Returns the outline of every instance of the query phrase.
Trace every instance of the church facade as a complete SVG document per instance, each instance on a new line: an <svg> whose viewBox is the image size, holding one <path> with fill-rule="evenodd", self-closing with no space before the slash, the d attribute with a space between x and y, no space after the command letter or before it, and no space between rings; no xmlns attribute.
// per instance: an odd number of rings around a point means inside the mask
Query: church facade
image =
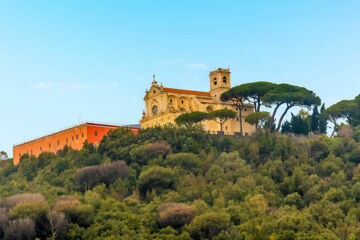
<svg viewBox="0 0 360 240"><path fill-rule="evenodd" d="M141 128L145 129L151 127L164 125L170 123L174 123L174 120L181 114L194 111L209 112L216 110L227 108L238 112L238 108L230 102L222 102L220 99L221 94L231 88L230 70L221 68L210 72L209 76L210 86L210 91L206 92L169 88L164 87L161 82L160 85L154 80L150 89L146 91L144 99L145 103L145 109L141 121ZM245 118L248 114L253 112L254 108L252 104L246 104L242 114L242 119L239 118L239 115L234 119L229 120L224 124L223 129L224 133L229 135L240 131L240 121L242 121L244 135L251 135L254 131L254 127L251 125L245 122ZM205 130L206 130L212 133L216 133L221 130L219 124L212 120L207 120L202 123Z"/></svg>

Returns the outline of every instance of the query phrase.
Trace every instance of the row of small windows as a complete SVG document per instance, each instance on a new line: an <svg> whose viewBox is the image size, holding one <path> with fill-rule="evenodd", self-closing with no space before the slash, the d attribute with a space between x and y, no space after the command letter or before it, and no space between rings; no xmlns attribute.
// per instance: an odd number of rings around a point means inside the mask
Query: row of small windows
<svg viewBox="0 0 360 240"><path fill-rule="evenodd" d="M226 84L227 82L226 76L224 76L223 79L223 84ZM213 80L214 85L217 85L217 79L216 76Z"/></svg>
<svg viewBox="0 0 360 240"><path fill-rule="evenodd" d="M79 139L79 135L77 134L76 134L74 139L74 136L72 136L72 140L73 142L76 137L76 141L77 140ZM94 133L94 136L98 136L98 134L96 130ZM52 147L52 145L50 142L49 144L49 149L53 148ZM33 150L31 148L30 152L31 156L33 154ZM58 146L60 146L60 140L58 140L57 143ZM84 138L84 133L81 133L81 137ZM40 153L43 149L42 146L40 146ZM69 140L68 142L68 138L66 138L66 144L68 144ZM19 157L21 157L21 153L19 153ZM28 150L26 153L27 154L29 154Z"/></svg>

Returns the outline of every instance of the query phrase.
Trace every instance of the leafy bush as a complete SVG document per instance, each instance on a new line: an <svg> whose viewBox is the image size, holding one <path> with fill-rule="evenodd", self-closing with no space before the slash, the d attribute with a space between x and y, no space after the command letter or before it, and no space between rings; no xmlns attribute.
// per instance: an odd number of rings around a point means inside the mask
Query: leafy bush
<svg viewBox="0 0 360 240"><path fill-rule="evenodd" d="M4 240L26 239L32 239L36 236L35 227L35 222L32 220L28 218L24 219L20 219L14 220L9 222L9 226L6 230Z"/></svg>
<svg viewBox="0 0 360 240"><path fill-rule="evenodd" d="M37 174L38 172L38 162L37 158L33 157L24 157L21 161L20 170L21 174L29 181L33 180Z"/></svg>
<svg viewBox="0 0 360 240"><path fill-rule="evenodd" d="M5 208L0 208L0 239L3 239L5 234L5 231L7 227L8 221L7 209Z"/></svg>
<svg viewBox="0 0 360 240"><path fill-rule="evenodd" d="M295 206L299 209L303 207L304 206L302 198L296 191L295 193L294 193L287 195L285 199L284 199L286 204L290 205L294 205Z"/></svg>
<svg viewBox="0 0 360 240"><path fill-rule="evenodd" d="M65 214L65 217L69 223L76 223L80 225L81 226L88 226L88 224L92 221L93 213L93 208L91 205L87 204L83 204L79 201L71 196L67 196L60 198L54 205L53 209L57 212L61 212Z"/></svg>
<svg viewBox="0 0 360 240"><path fill-rule="evenodd" d="M174 175L171 169L158 166L154 166L142 172L139 177L139 181L138 186L140 191L144 196L146 192L153 190L157 191L155 192L160 192L165 189L169 189L172 188L174 181Z"/></svg>
<svg viewBox="0 0 360 240"><path fill-rule="evenodd" d="M186 172L192 172L196 174L200 173L202 164L201 160L196 154L190 153L176 153L178 154L174 154L167 156L168 157L164 160L164 164L172 167L179 166L186 170L188 171Z"/></svg>
<svg viewBox="0 0 360 240"><path fill-rule="evenodd" d="M0 162L0 239L156 239L160 240L225 239L360 239L359 223L360 219L360 167L358 163L360 143L354 139L288 135L275 134L259 131L255 135L240 139L232 136L219 137L205 132L196 126L192 128L166 126L141 130L137 136L122 129L114 129L100 144L99 149L85 143L82 150L65 149L55 155L46 154L28 161L29 156L24 155L19 165L15 167L9 159ZM148 157L142 147L166 140L165 148L155 147L157 154ZM139 163L132 160L130 152L134 153L138 150L149 160ZM84 184L93 189L84 192ZM122 161L117 159L123 159L130 163L129 167ZM170 154L169 145L174 152Z"/></svg>
<svg viewBox="0 0 360 240"><path fill-rule="evenodd" d="M41 202L41 203L45 202L45 200L44 196L38 193L32 194L34 193L22 193L24 194L19 194L13 195L4 199L3 198L2 205L8 208L12 208L16 206L18 204L24 202Z"/></svg>
<svg viewBox="0 0 360 240"><path fill-rule="evenodd" d="M48 206L43 202L39 202L35 201L33 202L22 202L18 204L12 209L9 212L9 218L12 219L22 219L29 218L36 221L38 219L42 217L47 214L48 208Z"/></svg>
<svg viewBox="0 0 360 240"><path fill-rule="evenodd" d="M108 163L100 165L84 167L78 170L75 174L75 180L84 185L85 191L91 188L100 183L104 183L108 185L113 183L117 179L121 177L123 178L127 176L129 169L127 165L124 161L115 161L117 162Z"/></svg>
<svg viewBox="0 0 360 240"><path fill-rule="evenodd" d="M158 211L158 215L157 219L161 227L165 227L170 226L174 228L179 228L191 222L192 218L194 217L194 213L195 211L193 207L180 203L167 203L160 206Z"/></svg>
<svg viewBox="0 0 360 240"><path fill-rule="evenodd" d="M354 148L351 152L349 156L349 160L352 162L356 163L360 163L360 146L358 146Z"/></svg>
<svg viewBox="0 0 360 240"><path fill-rule="evenodd" d="M319 161L322 159L326 158L330 152L329 146L323 138L319 138L309 142L311 143L310 150L310 155L314 160Z"/></svg>
<svg viewBox="0 0 360 240"><path fill-rule="evenodd" d="M198 216L196 216L188 227L191 236L195 239L212 238L216 236L222 231L227 229L231 224L230 215L226 213L222 212L209 212Z"/></svg>
<svg viewBox="0 0 360 240"><path fill-rule="evenodd" d="M172 150L170 145L165 141L159 141L157 142L156 142L140 146L130 151L130 154L132 161L136 162L141 165L142 165L146 164L149 160L153 159L159 156L166 157L167 155L172 153Z"/></svg>

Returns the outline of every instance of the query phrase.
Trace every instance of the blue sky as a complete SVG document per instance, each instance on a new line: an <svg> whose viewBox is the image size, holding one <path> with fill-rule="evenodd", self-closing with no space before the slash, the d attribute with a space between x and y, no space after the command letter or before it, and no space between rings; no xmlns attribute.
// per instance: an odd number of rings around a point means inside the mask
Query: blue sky
<svg viewBox="0 0 360 240"><path fill-rule="evenodd" d="M181 1L92 1L88 0L66 1L31 1L1 0L0 5L0 90L1 121L0 128L0 150L5 150L12 156L12 145L85 121L116 123L138 123L144 106L143 99L145 89L150 87L154 72L158 81L168 87L207 91L209 87L208 78L209 71L230 65L232 85L255 81L284 82L304 86L316 92L326 104L330 105L341 99L351 99L360 93L360 1L313 0L291 1L204 1L197 0Z"/></svg>

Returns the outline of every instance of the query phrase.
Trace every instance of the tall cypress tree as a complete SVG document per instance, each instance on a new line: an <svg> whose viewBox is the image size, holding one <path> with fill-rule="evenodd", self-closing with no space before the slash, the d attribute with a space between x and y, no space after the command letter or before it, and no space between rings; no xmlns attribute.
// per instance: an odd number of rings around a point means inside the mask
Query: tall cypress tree
<svg viewBox="0 0 360 240"><path fill-rule="evenodd" d="M319 130L321 134L326 134L327 130L327 120L325 112L325 104L322 104L320 111L319 122Z"/></svg>
<svg viewBox="0 0 360 240"><path fill-rule="evenodd" d="M320 115L318 111L318 106L314 106L312 115L311 116L311 131L314 132L318 132L319 130L319 121Z"/></svg>
<svg viewBox="0 0 360 240"><path fill-rule="evenodd" d="M296 115L295 115L291 113L292 117L291 118L291 128L293 133L295 134L299 134L308 135L310 130L309 121L308 117L307 119L303 119L300 114Z"/></svg>

